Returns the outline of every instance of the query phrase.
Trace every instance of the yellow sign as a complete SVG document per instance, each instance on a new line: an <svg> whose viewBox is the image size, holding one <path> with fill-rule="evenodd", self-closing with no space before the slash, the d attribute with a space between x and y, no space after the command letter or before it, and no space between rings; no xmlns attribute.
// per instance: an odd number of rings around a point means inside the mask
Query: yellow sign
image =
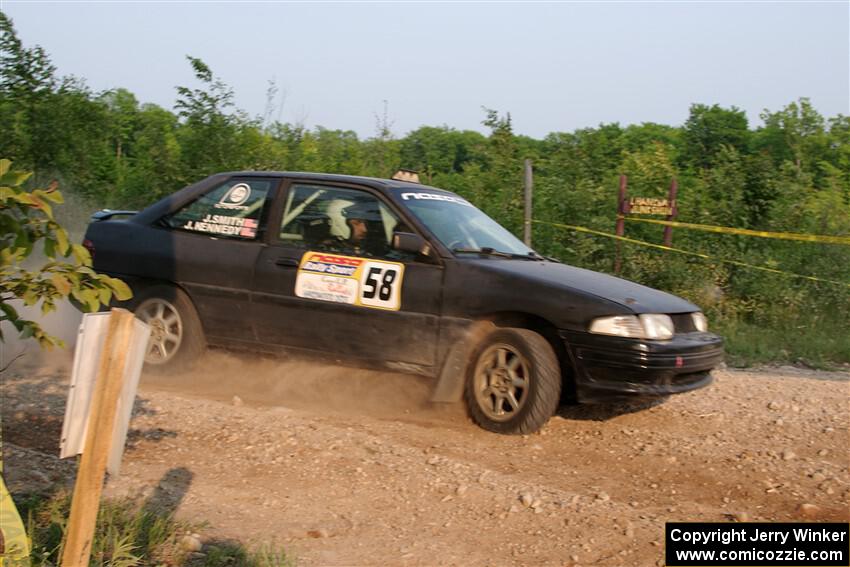
<svg viewBox="0 0 850 567"><path fill-rule="evenodd" d="M671 215L673 214L673 204L667 198L662 198L632 197L629 201L629 207L628 212L632 214Z"/></svg>

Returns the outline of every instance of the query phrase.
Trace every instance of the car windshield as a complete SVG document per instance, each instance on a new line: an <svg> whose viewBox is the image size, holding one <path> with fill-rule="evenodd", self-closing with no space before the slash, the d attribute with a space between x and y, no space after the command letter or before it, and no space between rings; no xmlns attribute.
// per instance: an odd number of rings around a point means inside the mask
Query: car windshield
<svg viewBox="0 0 850 567"><path fill-rule="evenodd" d="M401 197L406 207L449 249L456 252L467 252L476 251L501 252L523 256L534 255L534 252L507 230L467 201L454 195L429 191L402 193Z"/></svg>

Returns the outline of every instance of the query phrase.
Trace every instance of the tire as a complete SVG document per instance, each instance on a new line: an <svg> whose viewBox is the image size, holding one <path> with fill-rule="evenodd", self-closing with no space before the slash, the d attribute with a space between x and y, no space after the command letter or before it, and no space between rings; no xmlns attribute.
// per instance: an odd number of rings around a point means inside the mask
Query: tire
<svg viewBox="0 0 850 567"><path fill-rule="evenodd" d="M529 434L541 429L558 408L561 392L561 375L559 362L553 349L546 339L533 331L517 328L500 328L488 335L475 350L468 366L464 395L466 406L473 421L486 430L504 434Z"/></svg>
<svg viewBox="0 0 850 567"><path fill-rule="evenodd" d="M206 343L201 323L193 304L187 295L181 290L173 286L159 285L150 288L141 293L135 304L133 311L137 318L151 325L151 336L145 358L145 369L159 373L188 370L205 351Z"/></svg>

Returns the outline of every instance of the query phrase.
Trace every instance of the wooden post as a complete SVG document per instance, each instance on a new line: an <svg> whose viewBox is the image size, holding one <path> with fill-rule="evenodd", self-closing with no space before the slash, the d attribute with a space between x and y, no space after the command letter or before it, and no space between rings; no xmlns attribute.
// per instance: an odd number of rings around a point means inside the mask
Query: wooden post
<svg viewBox="0 0 850 567"><path fill-rule="evenodd" d="M678 187L676 179L674 178L671 183L668 195L668 202L672 213L666 217L667 222L675 219L677 215L677 207L676 200ZM663 241L664 245L668 247L672 245L672 226L665 226L664 231L664 236Z"/></svg>
<svg viewBox="0 0 850 567"><path fill-rule="evenodd" d="M526 246L531 247L532 243L531 223L532 221L532 203L533 181L532 163L530 159L526 159L524 163L525 168L524 175L524 225L523 240Z"/></svg>
<svg viewBox="0 0 850 567"><path fill-rule="evenodd" d="M628 212L627 197L627 175L620 175L617 212L617 217L615 230L616 236L624 236L624 215ZM622 266L621 251L622 242L617 239L615 251L615 263L614 268L615 274L619 274Z"/></svg>
<svg viewBox="0 0 850 567"><path fill-rule="evenodd" d="M132 337L134 317L132 313L123 309L112 309L109 322L109 329L105 339L91 404L84 449L81 458L74 490L66 540L61 564L65 567L88 567L106 466L116 418L118 400L122 389L125 364Z"/></svg>

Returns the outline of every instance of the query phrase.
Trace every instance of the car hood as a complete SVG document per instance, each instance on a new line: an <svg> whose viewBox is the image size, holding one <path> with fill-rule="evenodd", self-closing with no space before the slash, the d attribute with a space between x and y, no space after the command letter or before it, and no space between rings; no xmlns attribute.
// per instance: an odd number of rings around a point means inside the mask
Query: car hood
<svg viewBox="0 0 850 567"><path fill-rule="evenodd" d="M535 287L552 291L560 290L566 293L578 293L582 295L591 295L618 304L635 313L685 313L699 311L697 306L677 296L620 278L556 262L542 261L513 260L493 258L466 260L476 263L479 270L517 281L525 280L526 285L533 282Z"/></svg>

